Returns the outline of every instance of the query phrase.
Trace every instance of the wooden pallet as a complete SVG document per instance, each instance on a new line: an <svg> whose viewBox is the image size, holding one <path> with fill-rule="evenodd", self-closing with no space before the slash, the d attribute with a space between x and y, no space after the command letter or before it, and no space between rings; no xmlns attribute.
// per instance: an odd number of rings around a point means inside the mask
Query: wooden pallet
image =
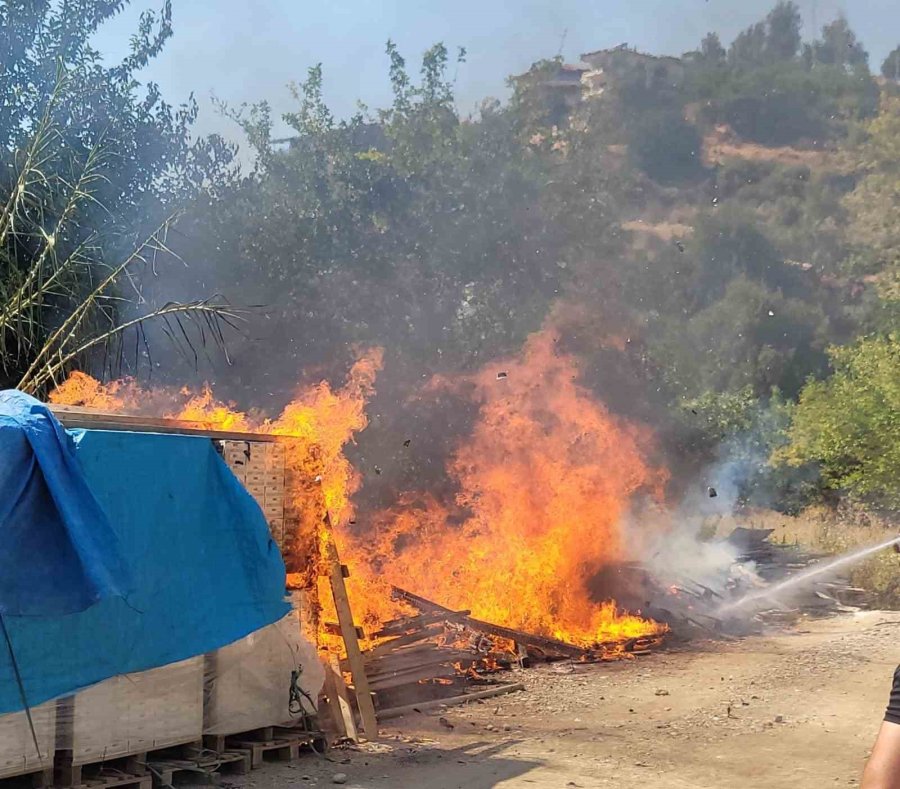
<svg viewBox="0 0 900 789"><path fill-rule="evenodd" d="M201 742L197 741L152 751L138 753L112 760L81 765L72 764L71 759L64 754L57 757L55 786L64 789L102 789L106 787L133 787L137 789L147 789L171 786L174 775L185 773L209 775L225 768L240 775L250 771L251 753L247 750L224 749L220 752L213 752L205 748Z"/></svg>
<svg viewBox="0 0 900 789"><path fill-rule="evenodd" d="M152 777L153 787L172 787L175 775L189 775L195 777L199 775L208 776L226 770L232 773L242 775L250 772L252 757L249 750L227 750L221 753L214 753L208 752L195 758L179 759L151 760L146 763Z"/></svg>
<svg viewBox="0 0 900 789"><path fill-rule="evenodd" d="M324 741L319 733L285 727L273 726L229 736L215 735L207 736L204 741L207 748L218 751L222 747L233 750L247 751L250 755L250 767L255 768L261 766L266 759L289 761L298 758L304 749L316 750L324 748Z"/></svg>
<svg viewBox="0 0 900 789"><path fill-rule="evenodd" d="M83 787L137 787L137 789L151 789L152 780L146 769L146 754L137 754L105 761L82 764L72 764L71 756L64 752L57 752L54 786L64 789L79 789Z"/></svg>
<svg viewBox="0 0 900 789"><path fill-rule="evenodd" d="M41 789L53 786L53 767L46 768L0 779L0 789Z"/></svg>

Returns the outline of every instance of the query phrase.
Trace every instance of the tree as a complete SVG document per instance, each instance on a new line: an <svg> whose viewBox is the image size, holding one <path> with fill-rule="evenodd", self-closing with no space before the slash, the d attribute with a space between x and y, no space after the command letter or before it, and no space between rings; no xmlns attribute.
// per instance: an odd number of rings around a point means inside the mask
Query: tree
<svg viewBox="0 0 900 789"><path fill-rule="evenodd" d="M790 465L818 464L825 482L831 488L847 491L857 497L890 507L900 506L900 374L900 335L892 331L886 335L869 337L843 348L833 348L830 353L834 374L824 381L808 383L801 393L789 433L790 445L776 455L777 459Z"/></svg>
<svg viewBox="0 0 900 789"><path fill-rule="evenodd" d="M696 127L686 121L681 110L646 110L628 124L629 152L634 163L652 178L661 183L673 183L696 177L702 172L700 157L702 146L702 138Z"/></svg>
<svg viewBox="0 0 900 789"><path fill-rule="evenodd" d="M893 49L884 60L881 66L881 73L885 78L900 82L900 46Z"/></svg>
<svg viewBox="0 0 900 789"><path fill-rule="evenodd" d="M77 3L23 2L0 4L0 50L3 54L3 69L0 73L0 158L5 167L13 154L26 148L35 125L47 105L47 98L55 93L53 122L59 136L63 137L74 168L83 165L102 138L108 161L102 197L137 218L146 215L149 197L167 202L170 207L190 191L226 173L234 152L218 138L191 139L190 130L198 108L193 100L175 110L164 101L157 86L150 83L141 96L136 74L160 52L171 35L171 0L167 0L160 12L145 11L130 42L130 52L121 62L107 67L90 42L102 24L122 11L128 0L85 0ZM63 83L57 79L60 68L69 76Z"/></svg>
<svg viewBox="0 0 900 789"><path fill-rule="evenodd" d="M322 100L322 69L312 67L306 81L295 88L298 109L284 117L294 132L286 151L271 144L271 114L265 105L234 114L258 149L256 172L217 201L192 213L178 249L194 263L189 274L228 296L267 306L267 321L257 328L255 338L231 343L233 397L254 397L264 375L270 388L291 394L297 370L318 365L337 370L352 343L381 343L391 349L387 362L411 369L459 369L513 349L527 333L538 327L574 264L566 249L579 207L569 199L575 194L591 207L592 255L599 247L593 232L601 235L609 226L605 195L590 180L601 168L564 135L551 142L530 142L525 120L511 110L486 102L479 116L463 124L454 109L448 51L440 44L425 53L419 80L413 78L397 48L388 44L388 73L394 96L388 108L338 123ZM271 354L283 359L283 370L272 371ZM406 380L399 371L392 381L398 392ZM257 352L263 342L269 355Z"/></svg>
<svg viewBox="0 0 900 789"><path fill-rule="evenodd" d="M728 57L729 63L736 68L742 68L757 67L763 65L766 61L767 31L765 22L759 22L739 34L729 48Z"/></svg>
<svg viewBox="0 0 900 789"><path fill-rule="evenodd" d="M724 62L726 58L726 51L722 45L718 36L715 32L710 32L704 38L701 43L700 52L701 56L706 63L713 65L718 65Z"/></svg>
<svg viewBox="0 0 900 789"><path fill-rule="evenodd" d="M769 13L766 18L765 55L769 61L790 61L796 57L800 49L802 20L799 9L793 0L780 0L777 4Z"/></svg>
<svg viewBox="0 0 900 789"><path fill-rule="evenodd" d="M0 210L0 388L15 387L38 396L61 382L75 365L84 365L97 350L104 350L103 367L115 371L124 354L125 341L131 334L136 348L149 352L144 327L152 318L164 322L171 336L185 351L196 353L198 343L223 342L222 327L237 317L235 313L209 299L189 303L171 302L157 308L141 307L140 272L142 265L162 265L170 255L166 240L171 223L168 219L114 260L109 250L124 247L125 234L115 211L99 203L98 196L106 185L107 155L101 144L94 147L81 169L71 171L71 152L54 121L57 100L65 93L65 74L60 76L60 87L49 97L25 149L16 153ZM85 209L103 208L108 221L84 226ZM131 304L141 311L122 317L123 305ZM110 233L118 237L114 244L105 244Z"/></svg>
<svg viewBox="0 0 900 789"><path fill-rule="evenodd" d="M896 220L897 207L900 202L900 99L886 96L882 100L880 114L868 124L868 139L859 151L859 163L862 176L855 189L845 200L851 216L850 238L868 251L875 261L874 271L900 270L900 228Z"/></svg>
<svg viewBox="0 0 900 789"><path fill-rule="evenodd" d="M810 45L809 56L812 62L847 68L866 68L868 63L868 54L862 44L858 39L844 16L840 16L823 27L821 40L815 41Z"/></svg>
<svg viewBox="0 0 900 789"><path fill-rule="evenodd" d="M123 9L124 1L88 0L76 3L5 3L0 6L0 52L4 53L0 81L0 247L0 344L0 368L4 382L40 387L75 364L84 363L99 343L83 344L93 337L121 341L121 319L132 300L141 301L140 260L151 254L156 259L165 254L160 229L170 227L173 214L186 201L213 190L229 175L233 150L218 139L191 140L190 129L197 111L194 102L173 110L151 83L142 94L135 74L160 51L171 33L171 6L167 2L160 13L145 12L131 41L130 52L121 62L107 67L90 42L98 27ZM130 260L124 269L115 261ZM142 329L142 319L131 328Z"/></svg>

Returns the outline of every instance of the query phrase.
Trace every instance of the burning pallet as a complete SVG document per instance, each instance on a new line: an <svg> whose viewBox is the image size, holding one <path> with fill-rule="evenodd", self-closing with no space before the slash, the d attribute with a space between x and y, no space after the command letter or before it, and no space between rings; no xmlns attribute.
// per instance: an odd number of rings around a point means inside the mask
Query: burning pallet
<svg viewBox="0 0 900 789"><path fill-rule="evenodd" d="M483 621L472 617L469 610L454 611L408 591L394 587L393 598L414 608L420 613L385 623L375 636L383 641L362 655L379 720L433 704L461 703L518 689L522 686L498 682L495 675L518 666L524 668L534 663L569 659L587 663L643 656L662 641L662 636L631 639L623 642L599 643L584 647Z"/></svg>

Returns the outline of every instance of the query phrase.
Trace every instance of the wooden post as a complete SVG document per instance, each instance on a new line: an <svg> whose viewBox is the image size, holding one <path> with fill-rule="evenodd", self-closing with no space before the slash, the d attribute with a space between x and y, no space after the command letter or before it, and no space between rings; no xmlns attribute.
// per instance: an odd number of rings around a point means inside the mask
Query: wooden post
<svg viewBox="0 0 900 789"><path fill-rule="evenodd" d="M345 584L345 569L341 565L336 546L330 514L326 513L324 520L325 536L325 558L338 619L357 698L363 730L369 739L377 739L378 734L377 721L368 679L365 673L364 664Z"/></svg>
<svg viewBox="0 0 900 789"><path fill-rule="evenodd" d="M330 655L327 660L323 661L326 673L325 689L328 695L330 711L341 734L355 742L359 741L353 710L350 702L349 693L341 671L338 658L334 655Z"/></svg>

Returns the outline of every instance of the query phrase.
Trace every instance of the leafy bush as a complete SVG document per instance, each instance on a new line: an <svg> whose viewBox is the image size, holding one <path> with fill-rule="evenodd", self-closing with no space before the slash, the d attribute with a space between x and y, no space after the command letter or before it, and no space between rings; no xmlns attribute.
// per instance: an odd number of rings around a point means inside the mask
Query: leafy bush
<svg viewBox="0 0 900 789"><path fill-rule="evenodd" d="M629 152L634 164L655 180L664 184L671 184L697 177L702 171L700 157L702 146L702 139L696 127L686 121L679 109L649 110L638 115L628 126Z"/></svg>
<svg viewBox="0 0 900 789"><path fill-rule="evenodd" d="M846 490L860 498L895 507L900 505L900 351L900 334L894 332L885 336L865 338L850 346L832 349L830 353L835 372L825 381L810 381L802 391L790 430L790 445L776 455L779 460L795 467L809 462L819 465L826 484L833 489Z"/></svg>
<svg viewBox="0 0 900 789"><path fill-rule="evenodd" d="M844 67L819 64L814 68L808 68L798 60L771 64L743 70L733 69L717 75L714 83L707 77L696 81L694 91L708 102L702 115L708 122L727 123L743 138L769 145L788 145L804 140L825 141L842 135L850 122L874 116L878 103L878 88L865 67L848 72Z"/></svg>

